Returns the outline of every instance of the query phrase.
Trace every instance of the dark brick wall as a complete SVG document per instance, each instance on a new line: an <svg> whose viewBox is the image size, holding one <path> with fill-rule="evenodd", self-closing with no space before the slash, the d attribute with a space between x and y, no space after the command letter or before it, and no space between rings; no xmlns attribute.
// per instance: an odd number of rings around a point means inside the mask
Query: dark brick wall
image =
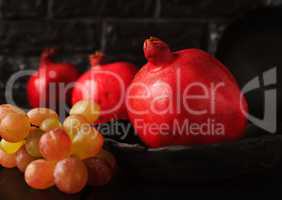
<svg viewBox="0 0 282 200"><path fill-rule="evenodd" d="M38 57L41 50L46 47L59 47L62 51L63 58L78 65L81 71L87 69L87 54L96 50L101 50L111 57L131 61L140 67L144 62L142 47L143 39L149 36L157 36L167 41L173 49L197 47L215 53L218 40L224 29L231 21L249 11L261 7L281 4L281 0L82 0L0 0L0 84L1 90L0 95L1 103L3 100L3 87L6 81L12 73L24 68L36 68L38 64ZM19 83L15 91L19 96L24 97L24 83ZM19 98L22 104L26 104L23 98Z"/></svg>

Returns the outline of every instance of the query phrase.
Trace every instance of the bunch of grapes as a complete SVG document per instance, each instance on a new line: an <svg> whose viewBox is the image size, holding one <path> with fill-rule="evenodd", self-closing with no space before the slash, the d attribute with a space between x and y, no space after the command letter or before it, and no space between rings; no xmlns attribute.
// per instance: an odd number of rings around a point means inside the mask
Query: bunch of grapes
<svg viewBox="0 0 282 200"><path fill-rule="evenodd" d="M35 108L26 113L18 107L7 104L0 105L0 134L1 138L0 147L0 163L3 167L8 168L17 167L24 175L26 183L31 187L35 189L46 189L55 185L60 190L66 193L76 193L82 190L85 185L101 186L107 184L111 179L114 173L116 166L116 161L114 157L110 152L103 150L104 139L102 135L91 125L98 119L100 110L98 105L90 101L84 100L75 104L70 111L70 116L65 119L62 124L56 112L47 108Z"/></svg>

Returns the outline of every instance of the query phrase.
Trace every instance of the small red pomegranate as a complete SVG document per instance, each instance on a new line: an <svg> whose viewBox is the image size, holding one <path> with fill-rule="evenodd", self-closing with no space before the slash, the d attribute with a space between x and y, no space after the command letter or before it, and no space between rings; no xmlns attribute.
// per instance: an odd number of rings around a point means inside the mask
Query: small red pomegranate
<svg viewBox="0 0 282 200"><path fill-rule="evenodd" d="M217 143L225 141L231 141L241 138L244 134L247 120L244 114L247 110L247 104L234 78L222 63L204 51L197 49L188 49L172 52L166 43L158 39L153 37L144 41L144 53L148 63L144 65L135 77L128 89L126 100L129 117L134 127L142 141L148 146L153 148L171 145L185 145Z"/></svg>
<svg viewBox="0 0 282 200"><path fill-rule="evenodd" d="M67 84L72 83L78 79L79 75L74 65L66 63L54 63L51 58L58 52L54 49L46 49L41 53L40 63L38 71L31 76L28 82L27 87L27 93L29 102L31 107L51 107L55 109L59 109L59 104L64 107L66 103L69 103L70 92L65 90L68 88Z"/></svg>
<svg viewBox="0 0 282 200"><path fill-rule="evenodd" d="M91 99L97 103L100 107L101 111L101 115L97 121L97 123L104 123L109 121L112 119L127 119L127 114L126 107L124 101L126 90L128 86L131 82L135 75L137 71L134 65L126 62L116 62L104 64L104 56L101 52L97 52L90 56L90 62L91 68L78 79L73 90L72 97L72 103L74 104L78 101L85 99Z"/></svg>

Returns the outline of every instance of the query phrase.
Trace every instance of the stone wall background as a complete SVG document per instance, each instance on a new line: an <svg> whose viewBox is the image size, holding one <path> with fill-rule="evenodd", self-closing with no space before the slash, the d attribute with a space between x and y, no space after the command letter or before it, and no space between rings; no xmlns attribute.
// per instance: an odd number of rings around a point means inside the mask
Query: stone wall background
<svg viewBox="0 0 282 200"><path fill-rule="evenodd" d="M4 91L5 83L13 73L21 69L36 69L38 65L38 57L42 49L48 47L57 47L61 49L58 60L66 60L77 65L81 72L87 69L88 65L87 55L99 49L113 59L121 59L133 62L138 66L142 66L145 61L143 57L142 46L144 39L150 36L155 36L167 41L174 50L185 48L201 48L215 54L217 49L217 45L225 28L235 20L256 9L281 5L282 0L82 0L0 0L0 103L4 102ZM14 90L16 98L19 104L26 105L25 92L25 79L17 82Z"/></svg>

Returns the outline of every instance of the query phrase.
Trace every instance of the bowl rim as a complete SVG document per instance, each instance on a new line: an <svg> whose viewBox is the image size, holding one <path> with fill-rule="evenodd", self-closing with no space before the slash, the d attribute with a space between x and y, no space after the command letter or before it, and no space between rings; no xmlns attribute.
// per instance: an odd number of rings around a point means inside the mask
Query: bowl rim
<svg viewBox="0 0 282 200"><path fill-rule="evenodd" d="M105 138L105 144L108 145L121 149L129 149L137 151L150 152L165 152L163 151L175 152L200 149L207 148L214 148L238 145L238 146L242 145L246 143L250 143L263 139L275 138L275 139L279 138L282 139L282 134L266 134L262 135L253 137L246 137L239 140L233 141L229 141L218 143L209 144L195 145L191 145L187 146L183 145L173 145L156 148L150 148L138 143L130 144L131 143L120 142L116 140L108 138Z"/></svg>

